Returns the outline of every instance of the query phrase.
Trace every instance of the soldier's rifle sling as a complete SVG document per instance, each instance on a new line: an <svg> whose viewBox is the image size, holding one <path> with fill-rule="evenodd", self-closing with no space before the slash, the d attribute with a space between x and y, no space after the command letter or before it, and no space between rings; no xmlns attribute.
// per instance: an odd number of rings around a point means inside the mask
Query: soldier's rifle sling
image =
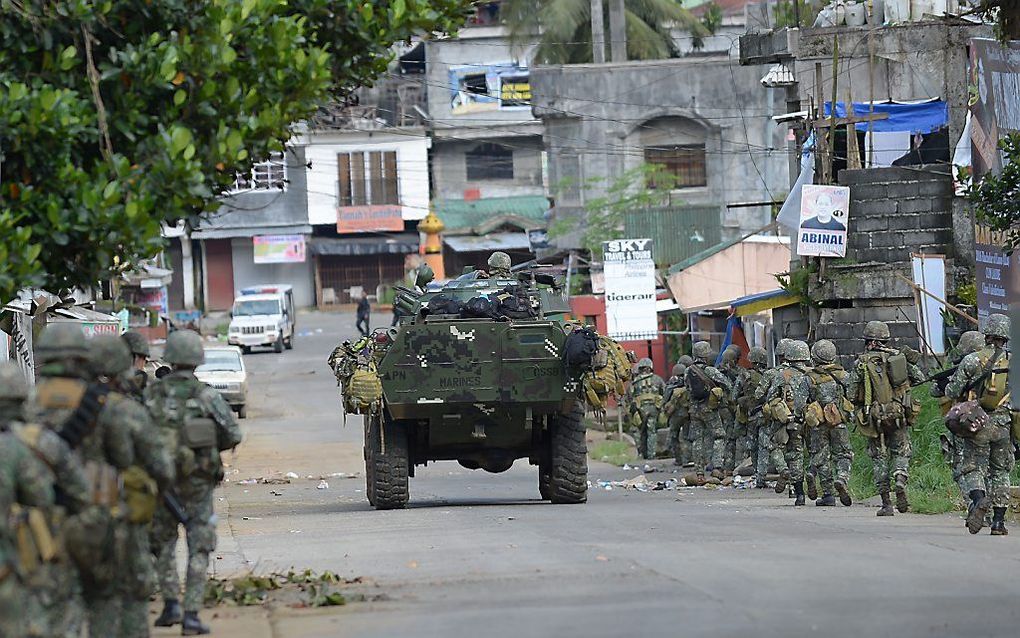
<svg viewBox="0 0 1020 638"><path fill-rule="evenodd" d="M85 437L94 430L99 415L111 390L108 385L95 383L89 385L76 408L61 425L57 431L58 435L66 441L71 448L77 448Z"/></svg>
<svg viewBox="0 0 1020 638"><path fill-rule="evenodd" d="M179 524L187 526L189 520L182 505L179 501L175 493L171 490L164 490L161 495L163 504L167 510Z"/></svg>

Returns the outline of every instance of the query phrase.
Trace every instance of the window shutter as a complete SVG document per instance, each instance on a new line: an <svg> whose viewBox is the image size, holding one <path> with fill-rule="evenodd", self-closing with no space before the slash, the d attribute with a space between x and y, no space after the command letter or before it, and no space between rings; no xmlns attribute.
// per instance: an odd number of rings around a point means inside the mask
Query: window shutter
<svg viewBox="0 0 1020 638"><path fill-rule="evenodd" d="M391 205L399 205L399 195L397 165L397 155L395 151L383 152L384 170L384 199L383 203Z"/></svg>
<svg viewBox="0 0 1020 638"><path fill-rule="evenodd" d="M340 206L352 206L351 164L350 155L346 153L342 153L337 155L338 167L338 193Z"/></svg>

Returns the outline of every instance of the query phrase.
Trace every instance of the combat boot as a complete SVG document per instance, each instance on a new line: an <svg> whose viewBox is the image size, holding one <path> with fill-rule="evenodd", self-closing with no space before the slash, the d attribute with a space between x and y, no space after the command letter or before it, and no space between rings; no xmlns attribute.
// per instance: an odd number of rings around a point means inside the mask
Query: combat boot
<svg viewBox="0 0 1020 638"><path fill-rule="evenodd" d="M848 507L852 505L852 500L846 485L843 481L836 481L835 485L841 504Z"/></svg>
<svg viewBox="0 0 1020 638"><path fill-rule="evenodd" d="M836 502L834 496L831 494L824 494L821 498L815 501L815 505L824 507L835 506Z"/></svg>
<svg viewBox="0 0 1020 638"><path fill-rule="evenodd" d="M966 522L967 529L972 534L978 534L985 524L985 518L991 506L990 500L986 496L984 490L976 489L970 492L971 502Z"/></svg>
<svg viewBox="0 0 1020 638"><path fill-rule="evenodd" d="M725 473L721 470L717 469L713 469L710 474L713 477L721 481L721 480L725 478Z"/></svg>
<svg viewBox="0 0 1020 638"><path fill-rule="evenodd" d="M793 484L793 488L794 486L795 499L794 506L801 506L805 505L805 498L803 481L799 481Z"/></svg>
<svg viewBox="0 0 1020 638"><path fill-rule="evenodd" d="M810 474L806 474L807 490L807 497L813 501L819 498L817 488L817 486L814 475Z"/></svg>
<svg viewBox="0 0 1020 638"><path fill-rule="evenodd" d="M909 509L909 504L906 491L907 477L900 475L896 477L895 487L896 501L896 508L901 513L907 513Z"/></svg>
<svg viewBox="0 0 1020 638"><path fill-rule="evenodd" d="M875 515L879 516L893 516L895 512L892 505L890 495L888 491L885 491L880 494L882 502L882 506Z"/></svg>
<svg viewBox="0 0 1020 638"><path fill-rule="evenodd" d="M182 622L183 614L179 601L174 599L167 599L164 604L164 608L153 624L158 627L169 627Z"/></svg>
<svg viewBox="0 0 1020 638"><path fill-rule="evenodd" d="M1004 507L995 507L993 510L993 518L991 526L991 535L1008 535L1008 530L1004 524L1004 520L1006 508Z"/></svg>
<svg viewBox="0 0 1020 638"><path fill-rule="evenodd" d="M774 488L775 493L780 494L784 493L786 490L788 479L788 472L784 470L784 471L780 473Z"/></svg>
<svg viewBox="0 0 1020 638"><path fill-rule="evenodd" d="M764 489L768 487L764 478L756 478L755 483L755 488L758 489Z"/></svg>
<svg viewBox="0 0 1020 638"><path fill-rule="evenodd" d="M182 635L204 635L210 633L210 628L201 622L197 612L185 612L183 617L182 626Z"/></svg>

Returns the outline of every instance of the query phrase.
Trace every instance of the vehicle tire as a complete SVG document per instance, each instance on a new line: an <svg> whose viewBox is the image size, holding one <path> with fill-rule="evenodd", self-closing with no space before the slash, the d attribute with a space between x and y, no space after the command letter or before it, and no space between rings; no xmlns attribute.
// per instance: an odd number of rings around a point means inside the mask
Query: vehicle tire
<svg viewBox="0 0 1020 638"><path fill-rule="evenodd" d="M384 416L372 418L374 427L369 428L369 435L366 440L367 451L366 468L366 477L370 482L371 501L375 508L381 510L405 508L409 498L409 456L407 427Z"/></svg>
<svg viewBox="0 0 1020 638"><path fill-rule="evenodd" d="M282 334L273 345L273 349L275 353L282 353L284 349L284 343Z"/></svg>
<svg viewBox="0 0 1020 638"><path fill-rule="evenodd" d="M539 490L542 500L552 500L552 494L550 482L551 480L551 475L550 470L547 464L543 464L539 466L538 478L539 480Z"/></svg>
<svg viewBox="0 0 1020 638"><path fill-rule="evenodd" d="M237 410L237 414L239 419L247 419L247 408L246 404L241 404Z"/></svg>
<svg viewBox="0 0 1020 638"><path fill-rule="evenodd" d="M564 504L582 503L587 501L587 454L583 416L583 408L579 402L568 415L557 415L551 418L550 450L549 498L553 503Z"/></svg>
<svg viewBox="0 0 1020 638"><path fill-rule="evenodd" d="M366 419L365 436L366 443L364 447L365 470L366 484L366 495L370 505L375 506L374 476L373 465L369 460L370 458L368 442L371 431L371 427Z"/></svg>
<svg viewBox="0 0 1020 638"><path fill-rule="evenodd" d="M251 347L249 346L241 346L241 348L242 354L247 355L251 353Z"/></svg>
<svg viewBox="0 0 1020 638"><path fill-rule="evenodd" d="M293 333L290 337L284 340L284 345L285 349L289 350L293 349Z"/></svg>

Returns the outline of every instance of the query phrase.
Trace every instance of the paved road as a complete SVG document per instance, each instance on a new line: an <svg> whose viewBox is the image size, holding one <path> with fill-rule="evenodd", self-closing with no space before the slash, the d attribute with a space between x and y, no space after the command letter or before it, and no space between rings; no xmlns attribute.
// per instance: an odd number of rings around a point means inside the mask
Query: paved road
<svg viewBox="0 0 1020 638"><path fill-rule="evenodd" d="M330 477L332 473L362 472L360 419L352 417L342 426L335 384L324 360L339 337L353 334L352 315L303 314L294 351L247 356L252 376L251 417L244 422L247 440L236 456L223 493L219 569L309 567L365 578L364 592L384 599L348 606L340 616L308 613L273 623L277 636L597 636L1015 636L1020 625L1020 528L1013 537L969 536L958 517L903 515L878 520L871 505L848 508L792 508L788 499L752 490L691 490L648 492L591 490L588 505L555 506L539 501L535 469L519 464L501 476L466 470L451 462L418 469L408 510L375 513L364 499L364 480ZM241 479L295 471L301 478L286 485L241 485ZM592 463L590 478L628 478L636 473ZM327 476L329 489L316 489L320 476Z"/></svg>

